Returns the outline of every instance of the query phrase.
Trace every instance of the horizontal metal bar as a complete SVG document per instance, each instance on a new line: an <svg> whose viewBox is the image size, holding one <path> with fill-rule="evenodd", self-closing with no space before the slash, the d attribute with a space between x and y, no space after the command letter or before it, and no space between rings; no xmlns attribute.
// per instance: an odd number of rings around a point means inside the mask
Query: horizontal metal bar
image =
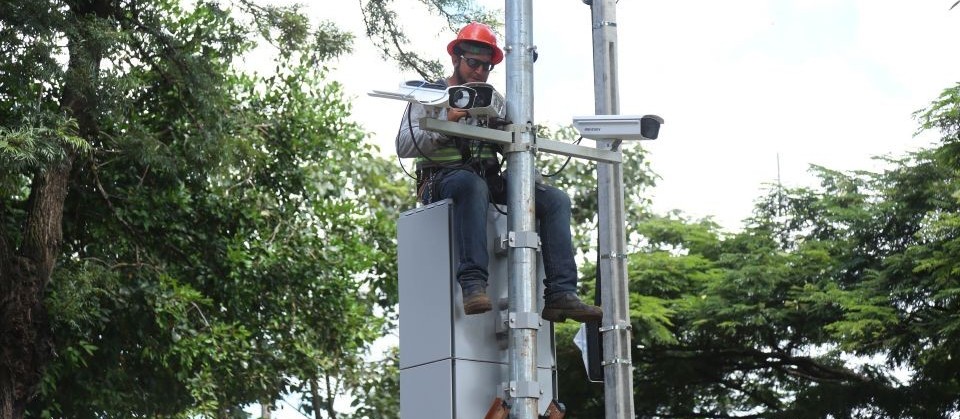
<svg viewBox="0 0 960 419"><path fill-rule="evenodd" d="M513 144L513 134L510 132L430 118L421 118L419 122L422 129L438 132L448 135L483 140L501 144L509 145ZM607 163L622 163L622 154L618 151L614 151L594 148L547 139L537 138L536 145L539 151Z"/></svg>
<svg viewBox="0 0 960 419"><path fill-rule="evenodd" d="M608 163L622 163L622 154L618 151L613 151L594 148L542 138L536 139L539 150L561 155L587 159L589 160Z"/></svg>
<svg viewBox="0 0 960 419"><path fill-rule="evenodd" d="M421 118L419 121L421 129L438 132L448 135L489 141L502 144L510 144L514 141L512 133L495 129L480 127L432 118Z"/></svg>

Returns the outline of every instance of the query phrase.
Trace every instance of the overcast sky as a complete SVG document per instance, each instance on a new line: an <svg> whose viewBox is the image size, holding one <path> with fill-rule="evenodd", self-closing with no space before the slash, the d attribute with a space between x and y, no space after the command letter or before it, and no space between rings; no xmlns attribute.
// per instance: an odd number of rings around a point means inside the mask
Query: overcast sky
<svg viewBox="0 0 960 419"><path fill-rule="evenodd" d="M744 0L720 2L705 0L623 0L617 5L620 99L621 114L658 114L666 119L658 140L644 143L654 171L662 177L653 193L654 207L660 211L678 209L693 217L712 216L728 230L736 230L751 211L754 200L779 177L785 186L814 185L808 165L816 164L839 170L878 169L871 156L896 155L928 145L936 136L913 137L917 125L910 114L933 101L942 90L960 81L960 8L950 11L951 0L912 2L888 0ZM590 9L580 0L533 1L534 42L540 55L534 74L536 123L550 125L569 124L573 115L594 114ZM356 34L354 53L335 61L330 78L342 82L353 104L353 118L367 129L385 154L393 154L393 141L405 103L366 96L370 90L394 88L400 81L418 78L415 73L400 73L393 63L385 62L364 36L358 2L303 2L316 20L328 20ZM444 45L455 36L413 0L394 0L417 51L449 64ZM504 67L497 67L489 81L504 90ZM481 0L477 3L503 10L503 1Z"/></svg>

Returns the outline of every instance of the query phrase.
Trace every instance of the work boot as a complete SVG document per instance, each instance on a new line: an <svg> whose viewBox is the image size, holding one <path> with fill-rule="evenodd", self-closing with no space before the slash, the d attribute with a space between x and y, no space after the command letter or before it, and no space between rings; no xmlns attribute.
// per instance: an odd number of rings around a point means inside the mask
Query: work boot
<svg viewBox="0 0 960 419"><path fill-rule="evenodd" d="M603 313L601 308L584 303L579 299L575 293L567 292L552 296L546 300L544 308L542 312L542 318L552 322L562 322L569 318L579 322L596 321L601 321Z"/></svg>
<svg viewBox="0 0 960 419"><path fill-rule="evenodd" d="M470 286L463 289L462 293L463 299L463 307L466 315L480 314L492 310L492 305L491 301L487 295L484 286Z"/></svg>

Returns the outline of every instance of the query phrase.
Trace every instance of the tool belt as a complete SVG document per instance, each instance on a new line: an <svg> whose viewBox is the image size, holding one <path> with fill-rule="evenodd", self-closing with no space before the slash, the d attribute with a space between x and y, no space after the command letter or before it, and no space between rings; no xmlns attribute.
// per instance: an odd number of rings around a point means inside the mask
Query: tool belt
<svg viewBox="0 0 960 419"><path fill-rule="evenodd" d="M425 204L431 203L439 197L439 184L443 177L454 171L462 170L471 171L484 179L489 191L491 201L498 204L506 204L506 181L501 175L499 161L494 157L476 161L470 164L447 166L441 165L421 166L416 169L416 180L417 200Z"/></svg>
<svg viewBox="0 0 960 419"><path fill-rule="evenodd" d="M442 172L451 169L443 166L431 166L427 167L418 167L416 171L416 182L417 200L425 204L432 202L438 195L437 187L438 181L442 176Z"/></svg>

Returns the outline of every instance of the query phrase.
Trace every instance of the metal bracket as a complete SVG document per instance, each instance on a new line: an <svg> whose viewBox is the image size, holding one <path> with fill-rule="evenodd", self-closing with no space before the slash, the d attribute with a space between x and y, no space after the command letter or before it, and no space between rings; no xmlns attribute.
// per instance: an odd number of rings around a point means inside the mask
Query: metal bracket
<svg viewBox="0 0 960 419"><path fill-rule="evenodd" d="M432 118L424 117L419 120L421 129L437 132L449 135L482 140L499 144L505 147L510 147L514 142L513 133L489 128L485 128ZM607 150L562 142L545 138L535 138L537 149L550 153L608 163L618 164L622 163L622 152ZM603 141L597 144L602 145Z"/></svg>
<svg viewBox="0 0 960 419"><path fill-rule="evenodd" d="M614 21L601 21L599 25L594 25L593 28L596 29L601 27L608 26L616 27L617 25L618 24Z"/></svg>
<svg viewBox="0 0 960 419"><path fill-rule="evenodd" d="M610 361L604 361L600 364L603 366L613 365L618 364L623 364L625 365L632 366L632 362L630 360L621 358L616 358Z"/></svg>
<svg viewBox="0 0 960 419"><path fill-rule="evenodd" d="M504 153L521 152L531 151L535 153L538 151L536 136L528 143L518 143L518 135L530 132L535 132L536 128L531 124L509 124L501 129L511 135L511 144L503 144L501 147Z"/></svg>
<svg viewBox="0 0 960 419"><path fill-rule="evenodd" d="M502 309L497 311L497 321L495 327L495 337L500 350L507 350L509 347L509 335L508 322L509 313L504 309Z"/></svg>
<svg viewBox="0 0 960 419"><path fill-rule="evenodd" d="M628 254L618 253L608 253L610 254L606 254L600 255L601 259L627 259L629 255Z"/></svg>
<svg viewBox="0 0 960 419"><path fill-rule="evenodd" d="M540 242L539 235L534 231L523 231L517 232L511 231L506 234L506 236L502 235L498 237L498 247L503 249L514 248L530 248L538 250L540 249Z"/></svg>
<svg viewBox="0 0 960 419"><path fill-rule="evenodd" d="M538 382L534 381L523 381L525 382L510 381L505 387L505 389L511 398L539 398L542 393Z"/></svg>
<svg viewBox="0 0 960 419"><path fill-rule="evenodd" d="M501 145L501 150L505 153L524 152L529 151L536 153L538 149L536 142L528 143L523 143L511 142L513 143Z"/></svg>
<svg viewBox="0 0 960 419"><path fill-rule="evenodd" d="M628 331L632 330L632 325L627 322L619 322L616 324L614 324L600 327L599 330L600 333L604 333L609 331L618 330L624 330Z"/></svg>
<svg viewBox="0 0 960 419"><path fill-rule="evenodd" d="M539 328L542 323L540 315L535 312L511 312L508 316L508 327L512 329L531 329L535 330Z"/></svg>
<svg viewBox="0 0 960 419"><path fill-rule="evenodd" d="M507 132L518 133L523 133L527 132L534 131L534 126L531 124L509 124L504 126L502 130Z"/></svg>

